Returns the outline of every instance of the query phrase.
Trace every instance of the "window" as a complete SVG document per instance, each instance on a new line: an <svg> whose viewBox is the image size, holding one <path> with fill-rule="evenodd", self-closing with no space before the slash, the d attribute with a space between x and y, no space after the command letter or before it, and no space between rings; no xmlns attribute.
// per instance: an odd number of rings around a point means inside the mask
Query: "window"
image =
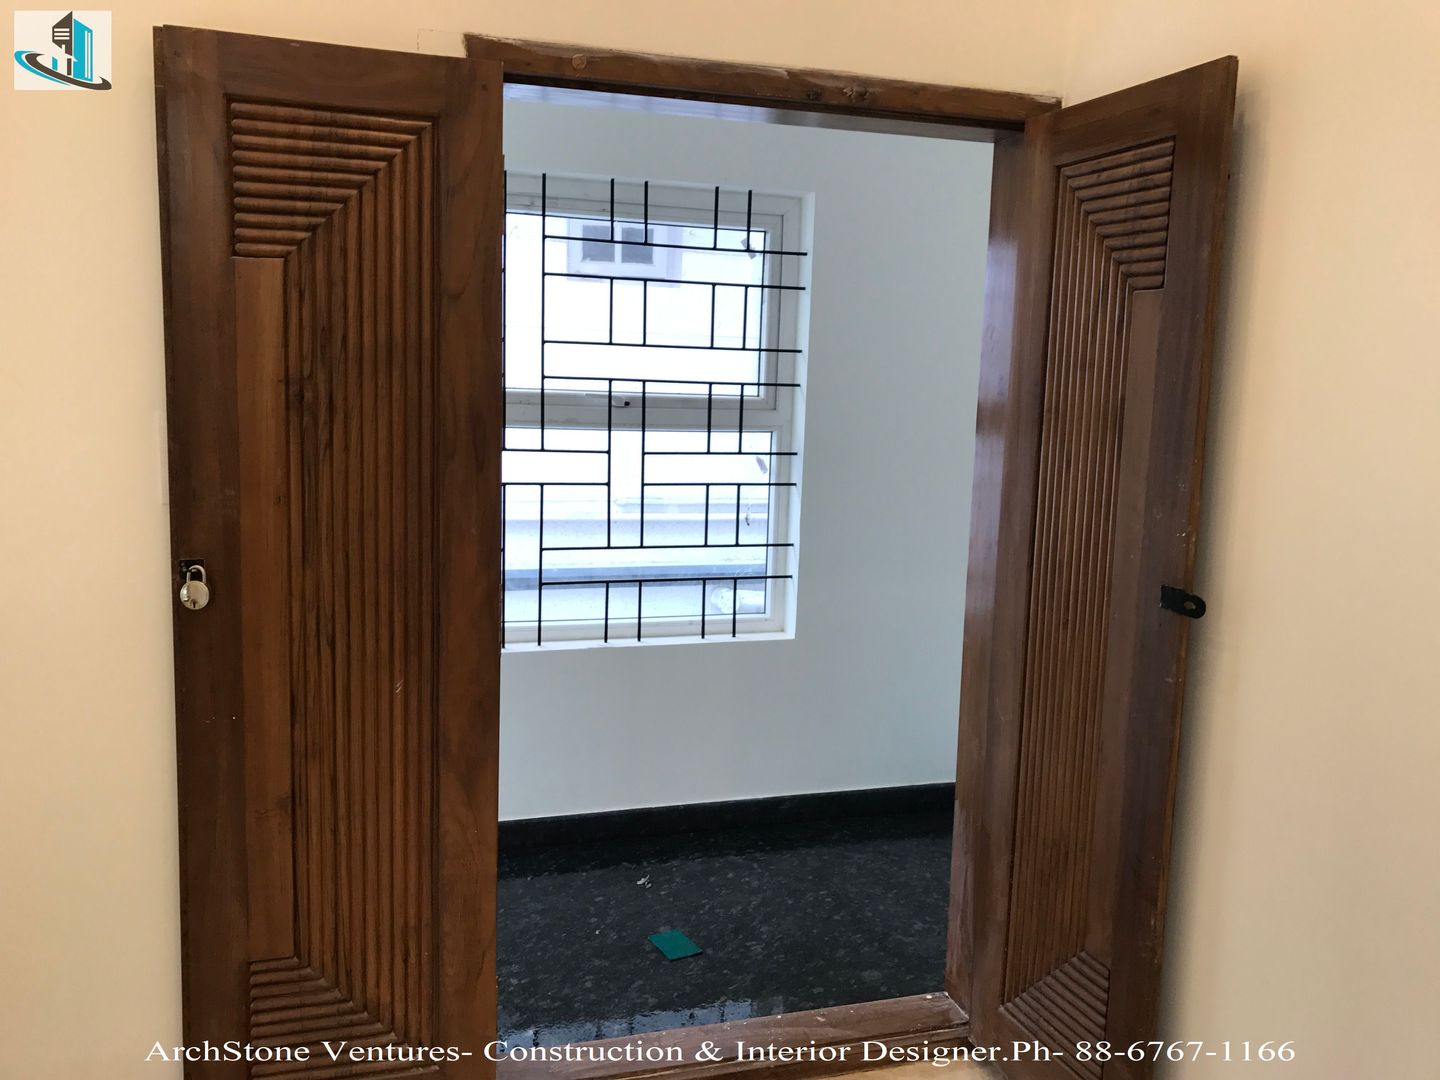
<svg viewBox="0 0 1440 1080"><path fill-rule="evenodd" d="M791 632L799 514L800 408L804 368L805 256L801 248L802 204L799 198L647 182L520 174L508 173L505 257L505 369L507 420L503 473L505 643L509 647L563 643L731 638Z"/></svg>
<svg viewBox="0 0 1440 1080"><path fill-rule="evenodd" d="M686 232L679 227L616 223L615 232L621 243L611 243L611 228L608 221L596 224L577 219L560 219L568 222L571 236L580 236L581 243L566 243L567 267L582 272L591 271L629 277L655 276L654 285L670 284L682 274L680 266Z"/></svg>

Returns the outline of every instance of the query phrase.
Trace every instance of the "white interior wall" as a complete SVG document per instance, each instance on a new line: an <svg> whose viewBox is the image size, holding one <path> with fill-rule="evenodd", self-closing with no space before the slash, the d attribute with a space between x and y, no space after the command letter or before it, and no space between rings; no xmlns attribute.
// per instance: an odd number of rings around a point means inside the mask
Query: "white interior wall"
<svg viewBox="0 0 1440 1080"><path fill-rule="evenodd" d="M970 487L991 158L988 144L769 125L528 102L508 102L504 113L507 168L719 184L724 188L813 195L812 280L796 628L794 640L627 646L507 653L502 661L501 816L506 819L660 805L945 781L953 777Z"/></svg>

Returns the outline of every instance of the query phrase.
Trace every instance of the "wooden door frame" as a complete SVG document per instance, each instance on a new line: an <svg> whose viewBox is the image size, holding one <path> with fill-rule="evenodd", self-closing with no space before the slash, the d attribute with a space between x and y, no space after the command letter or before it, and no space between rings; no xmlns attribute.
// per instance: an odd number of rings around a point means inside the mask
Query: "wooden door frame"
<svg viewBox="0 0 1440 1080"><path fill-rule="evenodd" d="M652 112L993 142L995 147L979 425L993 436L977 449L974 475L996 477L973 507L971 561L977 536L998 540L1005 526L1013 530L1037 497L1038 476L1023 466L1038 446L1040 415L1035 394L1043 383L1044 350L1011 348L1013 332L1034 323L1013 310L1017 293L1015 245L1028 220L1026 194L1044 186L1025 184L1025 123L1061 107L1055 97L878 78L850 73L769 67L466 34L467 57L500 62L509 98L606 105ZM895 1048L956 1045L968 1041L969 973L975 932L966 857L976 823L966 792L975 779L965 762L980 760L983 726L973 722L958 724L956 802L944 985L932 993L603 1041L596 1044L678 1047L685 1061L658 1067L654 1063L578 1062L562 1065L500 1062L501 1080L563 1075L568 1080L613 1080L635 1076L717 1076L748 1072L801 1075L883 1065L862 1060L860 1045L870 1040ZM1014 605L998 603L993 559L981 556L968 575L965 635L981 647L965 649L965 680L976 702L984 693L990 642L998 639L994 624L1018 614ZM848 1050L844 1061L806 1062L737 1061L732 1051L737 1038L751 1045L809 1045ZM713 1062L697 1062L693 1051L709 1041L726 1055Z"/></svg>

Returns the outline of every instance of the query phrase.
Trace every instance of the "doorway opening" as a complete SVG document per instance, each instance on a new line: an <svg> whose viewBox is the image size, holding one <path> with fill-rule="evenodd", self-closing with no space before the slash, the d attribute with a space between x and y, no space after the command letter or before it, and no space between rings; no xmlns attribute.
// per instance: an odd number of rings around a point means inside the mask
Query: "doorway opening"
<svg viewBox="0 0 1440 1080"><path fill-rule="evenodd" d="M499 1038L522 1050L944 993L964 595L993 148L948 126L911 124L900 132L764 123L772 116L667 115L600 92L506 87L504 571L497 964Z"/></svg>

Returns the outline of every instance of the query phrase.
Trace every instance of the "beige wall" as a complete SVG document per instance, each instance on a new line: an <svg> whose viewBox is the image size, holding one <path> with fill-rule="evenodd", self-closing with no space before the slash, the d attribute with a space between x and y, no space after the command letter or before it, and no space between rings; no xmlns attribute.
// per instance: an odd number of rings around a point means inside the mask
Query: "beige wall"
<svg viewBox="0 0 1440 1080"><path fill-rule="evenodd" d="M149 26L167 21L404 49L415 48L420 28L464 29L1088 96L1227 51L1242 56L1237 196L1216 402L1201 584L1214 603L1196 646L1169 982L1170 1035L1180 1038L1297 1038L1306 1060L1281 1076L1433 1078L1436 1066L1419 1042L1433 1022L1440 885L1434 822L1440 743L1435 669L1440 395L1432 250L1437 246L1437 19L1428 5L1181 0L996 3L947 0L692 0L296 3L291 0L115 4L115 90L108 94L14 94L0 77L3 363L0 374L0 707L6 752L0 759L0 1076L121 1079L172 1074L139 1061L151 1041L178 1038L176 852L162 416L163 387Z"/></svg>
<svg viewBox="0 0 1440 1080"><path fill-rule="evenodd" d="M1295 1039L1304 1058L1273 1069L1279 1077L1433 1080L1440 1070L1430 1036L1440 1004L1440 634L1434 602L1440 597L1440 307L1435 252L1440 243L1440 7L1429 1L1372 4L1238 0L1089 0L1071 38L1063 97L1083 99L1230 52L1241 60L1231 225L1212 412L1199 582L1212 607L1197 629L1188 708L1168 970L1168 1034L1179 1039ZM1234 1065L1177 1068L1185 1078L1236 1076Z"/></svg>
<svg viewBox="0 0 1440 1080"><path fill-rule="evenodd" d="M114 90L106 94L12 92L9 73L0 76L0 125L6 157L0 176L4 332L0 420L0 705L5 741L0 770L0 1076L121 1080L170 1075L174 1068L139 1063L152 1041L179 1039L178 919L168 554L162 423L164 395L150 27L164 21L413 51L424 29L462 30L1043 91L1054 90L1061 70L1064 5L1056 0L1019 10L982 3L923 0L880 6L853 0L627 0L339 2L248 0L163 3L114 0ZM968 30L942 33L964 16Z"/></svg>

